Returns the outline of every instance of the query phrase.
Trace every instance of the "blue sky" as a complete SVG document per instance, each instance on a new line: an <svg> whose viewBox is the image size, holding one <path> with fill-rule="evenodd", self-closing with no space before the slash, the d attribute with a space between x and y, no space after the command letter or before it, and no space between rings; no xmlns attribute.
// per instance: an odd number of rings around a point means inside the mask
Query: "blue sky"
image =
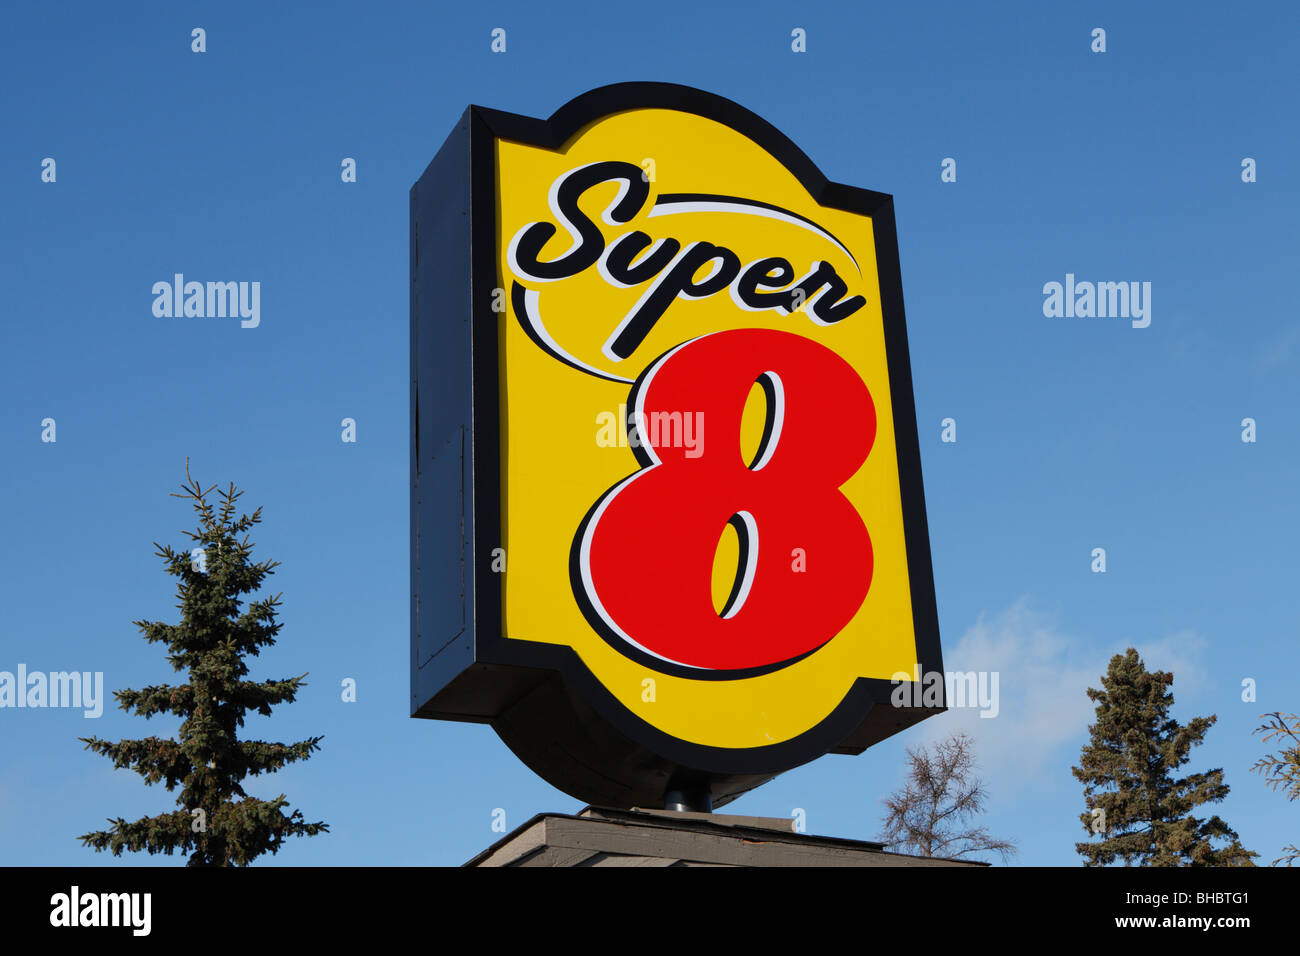
<svg viewBox="0 0 1300 956"><path fill-rule="evenodd" d="M1284 4L1237 11L1204 4L856 3L453 4L82 4L51 18L46 5L10 0L0 20L0 251L7 304L0 361L0 430L6 451L0 519L0 670L103 670L108 689L171 681L171 668L130 622L175 619L173 587L151 542L181 544L192 515L176 498L187 456L202 483L235 481L264 512L256 555L282 561L272 583L284 596L281 642L254 663L254 677L311 674L299 701L247 726L269 740L325 735L317 757L249 787L331 823L330 835L294 841L273 862L287 864L459 864L491 842L494 808L514 827L535 813L581 806L530 773L485 726L408 720L408 190L469 102L542 117L584 90L629 79L688 83L737 100L787 133L831 179L894 194L945 665L1001 672L1000 716L953 711L854 757L830 756L778 778L725 809L781 817L803 807L810 832L874 838L883 797L902 782L905 747L959 728L974 733L990 798L987 827L1021 845L1020 864L1076 865L1083 797L1072 773L1092 710L1084 692L1127 645L1176 676L1174 717L1219 716L1187 771L1222 767L1232 793L1217 811L1267 863L1300 836L1300 811L1248 770L1269 748L1250 734L1265 711L1298 709L1300 590L1295 587L1300 331L1293 282L1299 249L1295 61L1300 12ZM174 797L80 748L76 736L132 737L173 732L176 722L139 720L110 707L98 721L69 710L0 710L0 864L109 864L73 838L114 818L170 811ZM174 274L261 281L261 324L155 318L150 287ZM1042 286L1065 278L1152 283L1151 323L1044 317ZM357 158L358 182L340 183L341 158ZM507 53L489 52L492 28L507 29ZM940 443L942 418L957 419L958 442ZM191 53L191 28L207 30L207 53ZM1091 573L1092 548L1107 549L1107 573ZM340 442L342 418L357 420L357 443ZM939 181L944 157L957 159L957 183ZM1107 30L1107 52L1090 52L1092 28ZM807 53L790 52L794 27L807 30ZM1242 183L1242 158L1257 160L1258 182ZM42 158L57 160L57 182L41 182ZM357 702L339 700L344 677L357 680ZM1257 420L1258 441L1241 441L1244 417ZM57 442L40 441L44 418L56 419ZM1245 678L1257 681L1257 701L1241 700Z"/></svg>

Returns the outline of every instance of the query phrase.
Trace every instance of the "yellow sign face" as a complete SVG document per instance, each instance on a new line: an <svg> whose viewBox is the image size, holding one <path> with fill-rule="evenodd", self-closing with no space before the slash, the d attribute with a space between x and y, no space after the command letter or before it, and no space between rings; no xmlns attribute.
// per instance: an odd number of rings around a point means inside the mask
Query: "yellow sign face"
<svg viewBox="0 0 1300 956"><path fill-rule="evenodd" d="M905 336L882 289L878 223L847 199L822 205L785 161L729 122L672 108L632 108L589 121L557 150L503 137L494 139L499 400L502 642L565 646L628 713L658 733L709 753L788 745L830 718L860 680L886 682L923 671L915 596L933 595L927 550L918 581L916 546L925 544L923 508L909 548L908 488L920 482Z"/></svg>

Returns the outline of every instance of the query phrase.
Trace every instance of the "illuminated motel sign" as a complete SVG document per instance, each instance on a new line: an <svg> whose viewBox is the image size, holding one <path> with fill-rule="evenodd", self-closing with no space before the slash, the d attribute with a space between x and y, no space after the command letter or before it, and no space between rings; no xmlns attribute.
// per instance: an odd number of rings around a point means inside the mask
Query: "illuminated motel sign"
<svg viewBox="0 0 1300 956"><path fill-rule="evenodd" d="M754 114L721 97L673 84L627 83L586 92L545 121L471 106L411 192L412 502L412 715L489 723L520 758L553 785L591 804L656 807L673 791L692 807L723 804L773 776L828 752L855 753L944 708L942 700L891 694L894 675L942 672L893 212L890 196L829 182L789 139Z"/></svg>

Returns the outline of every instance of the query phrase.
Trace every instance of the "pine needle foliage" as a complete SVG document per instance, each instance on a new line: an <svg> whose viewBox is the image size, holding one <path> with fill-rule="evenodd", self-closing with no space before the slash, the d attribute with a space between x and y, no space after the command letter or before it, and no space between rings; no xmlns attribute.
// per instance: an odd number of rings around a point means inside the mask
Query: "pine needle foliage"
<svg viewBox="0 0 1300 956"><path fill-rule="evenodd" d="M275 772L290 763L306 759L319 748L320 736L292 743L240 740L237 734L250 711L269 717L274 706L293 702L307 675L259 682L249 680L246 659L274 643L282 625L275 620L282 594L244 602L241 597L258 591L279 561L254 562L248 532L262 520L260 507L251 514L236 514L240 491L232 484L210 501L215 485L205 491L190 475L187 459L186 480L178 497L190 500L198 520L197 531L186 531L194 549L178 551L155 542L155 553L177 582L179 624L142 620L134 622L148 643L164 645L173 670L185 673L185 682L114 691L120 709L147 719L165 712L182 718L177 738L150 737L112 742L95 737L78 738L90 749L139 774L148 785L162 783L169 792L180 788L175 811L133 821L110 817L110 828L80 836L83 845L118 856L124 851L172 854L185 852L190 866L245 866L264 853L276 853L287 838L329 832L324 822L306 822L300 810L289 811L284 793L269 801L249 796L240 784L246 777Z"/></svg>

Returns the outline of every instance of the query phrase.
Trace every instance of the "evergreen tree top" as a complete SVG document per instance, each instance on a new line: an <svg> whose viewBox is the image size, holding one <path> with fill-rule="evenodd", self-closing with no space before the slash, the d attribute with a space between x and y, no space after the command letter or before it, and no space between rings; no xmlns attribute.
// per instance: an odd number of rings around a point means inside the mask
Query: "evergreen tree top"
<svg viewBox="0 0 1300 956"><path fill-rule="evenodd" d="M1173 704L1173 673L1147 670L1136 650L1130 647L1125 654L1112 657L1100 690L1089 688L1086 694L1096 705L1096 721L1089 726L1091 740L1082 750L1079 766L1071 769L1083 784L1088 811L1080 816L1086 831L1103 839L1075 845L1087 865L1109 864L1118 861L1148 865L1250 865L1255 855L1241 847L1236 833L1216 815L1204 821L1190 812L1200 804L1223 801L1229 791L1221 768L1176 779L1172 772L1189 761L1191 749L1202 742L1217 716L1197 717L1182 725L1169 714ZM1227 847L1216 848L1214 840L1226 841Z"/></svg>
<svg viewBox="0 0 1300 956"><path fill-rule="evenodd" d="M250 682L245 658L274 643L282 625L275 620L281 594L242 604L240 597L257 591L279 562L253 562L248 531L261 521L261 509L236 516L239 491L233 484L217 493L221 503L215 507L208 499L217 486L205 490L190 477L188 459L183 492L172 496L191 500L198 520L197 531L183 531L197 547L187 552L153 542L168 574L176 577L181 620L175 624L143 620L134 622L149 643L166 643L173 670L186 672L185 682L114 691L121 709L147 719L161 712L182 717L177 739L150 737L113 743L93 737L80 738L88 748L141 775L147 784L163 782L169 791L180 785L179 811L132 822L110 818L111 829L81 836L82 843L98 850L164 852L191 851L190 865L245 865L263 852L277 852L285 837L327 832L326 823L304 823L300 810L284 814L284 794L269 802L247 796L240 782L248 776L274 772L289 763L306 759L319 747L320 736L288 744L237 738L249 710L270 717L272 706L293 702L307 675Z"/></svg>

